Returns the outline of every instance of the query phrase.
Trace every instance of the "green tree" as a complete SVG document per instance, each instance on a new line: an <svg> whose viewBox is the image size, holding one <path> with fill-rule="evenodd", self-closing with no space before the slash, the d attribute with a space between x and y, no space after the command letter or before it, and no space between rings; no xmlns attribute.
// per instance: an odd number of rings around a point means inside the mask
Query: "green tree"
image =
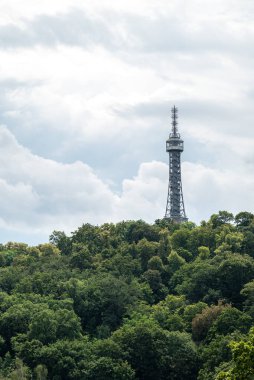
<svg viewBox="0 0 254 380"><path fill-rule="evenodd" d="M63 255L67 255L71 254L72 247L72 243L70 238L62 231L53 231L49 238L50 243L54 245L60 250Z"/></svg>
<svg viewBox="0 0 254 380"><path fill-rule="evenodd" d="M198 380L210 380L215 378L219 367L224 365L232 359L231 351L229 347L229 343L233 340L240 340L243 336L238 332L234 332L233 334L225 335L218 335L211 341L207 344L201 344L199 347L199 355L201 366L198 377Z"/></svg>
<svg viewBox="0 0 254 380"><path fill-rule="evenodd" d="M38 245L38 248L43 256L59 255L60 254L60 250L54 245L49 243L44 243L46 244L42 244Z"/></svg>
<svg viewBox="0 0 254 380"><path fill-rule="evenodd" d="M189 244L188 246L189 240L190 234L191 234L190 230L189 230L185 228L180 228L182 229L177 230L172 234L170 239L171 241L172 249L176 250L179 248L183 248L187 250L188 250Z"/></svg>
<svg viewBox="0 0 254 380"><path fill-rule="evenodd" d="M109 332L117 328L120 324L124 315L126 314L130 307L136 303L143 295L142 289L135 280L128 284L123 279L119 279L109 274L97 274L85 281L73 280L68 281L65 285L67 294L74 300L74 309L76 313L81 319L83 327L86 331L92 334L96 334L97 328L103 325Z"/></svg>
<svg viewBox="0 0 254 380"><path fill-rule="evenodd" d="M175 272L170 281L170 288L180 294L185 294L191 302L195 302L202 301L210 303L216 302L220 299L225 299L229 302L238 305L242 303L243 299L240 293L243 286L253 278L254 274L254 261L249 255L231 254L226 254L218 255L210 259L204 260L199 260L199 258L190 263L184 265Z"/></svg>
<svg viewBox="0 0 254 380"><path fill-rule="evenodd" d="M87 246L81 243L73 243L73 252L71 256L70 262L71 266L75 268L79 268L81 270L91 268L92 264L92 256L89 251Z"/></svg>
<svg viewBox="0 0 254 380"><path fill-rule="evenodd" d="M243 305L244 303L244 309L253 319L254 317L254 280L252 280L244 285L243 289L241 290L241 294L244 298L245 299Z"/></svg>
<svg viewBox="0 0 254 380"><path fill-rule="evenodd" d="M146 239L142 239L137 243L136 248L137 252L139 259L140 257L141 267L143 271L146 271L148 268L148 263L149 261L152 257L157 255L158 251L159 244L156 242L151 242Z"/></svg>
<svg viewBox="0 0 254 380"><path fill-rule="evenodd" d="M203 309L204 309L208 306L206 303L202 302L198 302L198 303L187 305L184 309L183 315L183 319L185 323L185 327L186 331L191 332L192 330L192 322L196 315L201 314Z"/></svg>
<svg viewBox="0 0 254 380"><path fill-rule="evenodd" d="M197 259L190 263L186 264L182 266L175 272L170 281L170 287L173 291L184 295L193 303L200 301L207 302L216 302L222 298L221 292L217 285L218 283L217 277L218 265L214 265L213 260L201 260ZM210 292L215 289L219 291L215 293Z"/></svg>
<svg viewBox="0 0 254 380"><path fill-rule="evenodd" d="M140 220L136 221L130 221L126 223L125 240L129 243L135 242L136 243L141 240L145 239L149 241L154 241L158 242L159 240L159 229L155 226L150 225L143 221L143 220Z"/></svg>
<svg viewBox="0 0 254 380"><path fill-rule="evenodd" d="M47 309L45 309L34 315L32 320L29 326L29 338L32 339L36 339L40 341L44 344L47 344L53 342L57 339L57 320L56 320L54 311Z"/></svg>
<svg viewBox="0 0 254 380"><path fill-rule="evenodd" d="M23 361L17 358L15 361L15 368L10 374L8 378L11 380L28 380L30 377L30 371L28 367L24 365Z"/></svg>
<svg viewBox="0 0 254 380"><path fill-rule="evenodd" d="M41 363L38 363L38 358L41 350L43 346L43 344L41 341L33 339L29 341L27 334L18 334L17 336L13 337L11 341L12 345L12 350L15 352L16 356L22 358L32 369Z"/></svg>
<svg viewBox="0 0 254 380"><path fill-rule="evenodd" d="M81 337L81 326L80 321L78 317L72 310L62 309L56 311L48 309L44 309L33 316L29 328L28 335L30 339L36 339L40 341L44 344L52 343L58 339L73 339Z"/></svg>
<svg viewBox="0 0 254 380"><path fill-rule="evenodd" d="M152 316L159 324L163 329L170 331L183 331L185 326L184 323L183 319L178 313L180 307L175 310L172 310L172 306L175 307L172 305L168 305L166 301L161 301L161 302L153 306L152 312Z"/></svg>
<svg viewBox="0 0 254 380"><path fill-rule="evenodd" d="M230 308L230 305L225 305L221 303L217 304L219 305L213 305L209 307L204 308L201 313L196 315L192 321L192 331L193 339L196 341L201 341L205 339L207 335L209 330L213 324L225 308Z"/></svg>
<svg viewBox="0 0 254 380"><path fill-rule="evenodd" d="M242 333L247 333L252 325L252 318L245 313L233 307L226 307L217 318L213 324L209 331L210 338L220 334L221 335L225 335L235 332L233 331L238 331Z"/></svg>
<svg viewBox="0 0 254 380"><path fill-rule="evenodd" d="M168 259L168 261L167 270L170 276L171 276L182 266L186 263L184 259L178 255L176 251L172 251L169 256Z"/></svg>
<svg viewBox="0 0 254 380"><path fill-rule="evenodd" d="M190 337L187 333L173 332L169 332L164 330L154 321L148 319L142 318L124 326L115 332L112 337L120 346L125 354L126 359L135 371L138 379L143 380L171 380L196 379L197 365L197 354L195 346L192 342Z"/></svg>
<svg viewBox="0 0 254 380"><path fill-rule="evenodd" d="M40 306L34 304L30 301L25 301L18 303L13 304L15 305L10 305L10 307L5 311L0 314L0 333L6 340L8 344L11 338L19 333L26 333L28 330L29 324L34 315L38 313L41 308Z"/></svg>
<svg viewBox="0 0 254 380"><path fill-rule="evenodd" d="M235 217L236 226L240 229L245 228L250 226L250 225L254 220L254 215L252 213L248 212L239 212Z"/></svg>
<svg viewBox="0 0 254 380"><path fill-rule="evenodd" d="M83 337L81 340L79 339L72 340L70 341L66 339L62 340L58 340L51 344L42 346L41 349L36 351L35 355L35 359L37 362L37 364L41 364L47 367L48 371L48 379L82 379L84 378L81 373L83 361L87 362L91 360L91 351L90 344L87 338Z"/></svg>
<svg viewBox="0 0 254 380"><path fill-rule="evenodd" d="M86 368L81 372L86 380L135 380L135 373L127 361L120 360L116 360L109 357L104 357L102 356L86 363Z"/></svg>
<svg viewBox="0 0 254 380"><path fill-rule="evenodd" d="M146 280L153 292L155 297L155 301L157 301L164 298L168 291L166 287L163 285L161 276L159 271L157 270L152 270L150 269L145 272L144 271L143 278Z"/></svg>
<svg viewBox="0 0 254 380"><path fill-rule="evenodd" d="M232 351L233 360L232 358L231 368L227 371L221 371L216 378L216 380L252 380L254 376L254 363L253 359L254 355L254 329L252 328L248 336L248 340L242 340L238 342L234 341L230 343L230 347Z"/></svg>
<svg viewBox="0 0 254 380"><path fill-rule="evenodd" d="M148 266L147 264L148 269L152 270L156 270L160 272L161 273L164 269L163 263L160 257L158 256L153 256L148 262Z"/></svg>
<svg viewBox="0 0 254 380"><path fill-rule="evenodd" d="M219 265L217 269L217 277L219 281L219 286L221 290L222 296L233 303L237 305L241 303L243 299L240 292L244 285L252 279L254 275L254 260L247 255L243 256L239 254L228 254L224 258Z"/></svg>
<svg viewBox="0 0 254 380"><path fill-rule="evenodd" d="M168 229L165 228L159 231L159 250L158 248L159 255L165 265L167 258L169 254L171 249L170 244L170 238Z"/></svg>
<svg viewBox="0 0 254 380"><path fill-rule="evenodd" d="M229 224L233 222L234 221L234 217L233 214L226 211L219 211L219 213L217 214L213 214L211 217L209 221L214 229L215 228L222 226L224 224Z"/></svg>
<svg viewBox="0 0 254 380"><path fill-rule="evenodd" d="M100 252L103 248L108 248L103 245L104 242L101 235L100 234L100 228L96 226L92 226L91 224L87 223L88 224L84 224L74 232L72 234L71 242L74 243L79 243L83 244L87 247L89 252L93 255Z"/></svg>
<svg viewBox="0 0 254 380"><path fill-rule="evenodd" d="M199 248L198 246L198 250L199 258L203 260L204 260L208 258L209 258L210 254L210 251L208 247L204 246L200 246Z"/></svg>
<svg viewBox="0 0 254 380"><path fill-rule="evenodd" d="M46 367L47 366L42 365L38 364L40 365L37 365L34 371L36 376L36 380L47 380L48 371Z"/></svg>

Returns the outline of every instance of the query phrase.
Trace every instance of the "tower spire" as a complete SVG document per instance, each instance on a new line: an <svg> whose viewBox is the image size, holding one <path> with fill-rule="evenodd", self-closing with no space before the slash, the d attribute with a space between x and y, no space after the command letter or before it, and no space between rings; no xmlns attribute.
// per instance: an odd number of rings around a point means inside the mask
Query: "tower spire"
<svg viewBox="0 0 254 380"><path fill-rule="evenodd" d="M174 107L171 108L172 125L172 132L173 136L176 136L178 131L177 129L178 121L178 110L175 106L174 104Z"/></svg>
<svg viewBox="0 0 254 380"><path fill-rule="evenodd" d="M188 220L186 216L183 197L181 175L181 154L184 150L183 143L178 132L178 110L175 106L171 109L172 123L172 130L166 143L166 150L169 154L169 177L168 192L166 210L165 217L179 223L183 222Z"/></svg>

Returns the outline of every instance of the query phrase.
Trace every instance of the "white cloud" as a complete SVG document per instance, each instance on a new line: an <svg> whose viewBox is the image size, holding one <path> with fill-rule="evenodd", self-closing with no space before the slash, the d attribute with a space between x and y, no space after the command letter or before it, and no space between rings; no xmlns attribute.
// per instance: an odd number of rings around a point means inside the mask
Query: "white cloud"
<svg viewBox="0 0 254 380"><path fill-rule="evenodd" d="M167 174L168 170L166 165L160 162L154 161L147 163L142 163L136 176L132 179L124 179L122 186L122 193L117 205L117 219L143 219L152 222L156 219L164 217L164 212L167 190Z"/></svg>
<svg viewBox="0 0 254 380"><path fill-rule="evenodd" d="M88 165L77 161L72 164L64 164L34 155L27 149L20 145L6 127L1 126L0 133L0 148L2 153L0 157L0 196L3 201L0 206L1 224L2 229L13 233L22 231L26 234L44 236L56 229L64 229L67 233L76 228L84 222L88 222L96 224L111 221L117 221L124 219L142 218L152 222L156 218L161 216L161 207L164 202L164 195L166 188L164 179L167 168L163 163L157 162L145 163L141 165L137 176L130 180L124 180L122 192L120 195L115 194L103 181L99 179Z"/></svg>
<svg viewBox="0 0 254 380"><path fill-rule="evenodd" d="M183 189L188 216L195 221L200 221L201 215L203 219L209 218L212 214L222 210L227 210L236 214L241 211L248 211L253 204L254 200L253 187L254 189L254 178L250 176L247 170L243 165L240 171L234 171L234 168L230 169L223 169L223 163L220 169L207 167L201 164L195 164L188 162L183 162Z"/></svg>
<svg viewBox="0 0 254 380"><path fill-rule="evenodd" d="M199 223L203 219L208 219L213 213L217 213L220 210L228 210L236 214L237 213L244 210L249 210L254 201L254 196L253 192L254 184L254 178L250 176L246 168L242 167L240 172L222 168L213 168L201 164L197 164L189 162L183 162L182 167L182 175L184 199L186 212L189 220ZM168 165L157 161L141 164L137 176L130 180L123 181L123 191L118 205L119 207L118 211L123 218L136 219L143 218L151 222L158 218L162 218L164 215L166 204L168 173Z"/></svg>
<svg viewBox="0 0 254 380"><path fill-rule="evenodd" d="M3 200L0 213L9 228L32 229L44 231L49 231L55 228L72 228L83 220L92 221L99 223L112 214L112 210L116 197L102 181L97 177L89 166L80 162L76 162L72 164L63 164L34 155L19 144L6 128L1 127L0 134L0 145L2 153L0 157L0 192Z"/></svg>
<svg viewBox="0 0 254 380"><path fill-rule="evenodd" d="M6 97L13 110L30 111L30 115L26 112L22 114L24 126L36 128L38 120L46 124L50 123L52 129L56 129L61 131L70 130L90 140L108 136L114 137L119 134L124 124L124 120L116 120L116 116L112 111L112 106L119 106L122 102L133 103L149 97L148 93L153 93L161 81L156 76L152 70L131 66L101 49L96 49L92 51L84 51L80 48L58 47L57 50L38 48L31 50L24 49L20 50L18 55L14 52L0 52L2 71L0 78L16 78L20 83L35 82L35 86L21 86L17 89L11 89ZM132 124L127 127L133 130ZM119 93L123 94L119 99Z"/></svg>
<svg viewBox="0 0 254 380"><path fill-rule="evenodd" d="M84 222L98 224L110 221L116 222L125 219L142 219L152 222L156 219L163 217L166 204L168 173L168 166L164 163L156 161L141 163L137 175L130 179L124 179L120 193L116 193L97 176L89 166L81 162L75 162L71 164L64 164L37 156L19 144L14 137L3 125L0 130L0 196L2 200L0 207L0 223L2 231L12 232L14 237L17 232L40 237L47 236L55 229L62 229L69 233ZM195 222L199 222L201 218L206 218L220 209L227 209L235 213L248 208L249 204L253 204L254 196L252 190L254 183L254 179L234 171L213 169L200 164L183 162L183 185L187 216Z"/></svg>
<svg viewBox="0 0 254 380"><path fill-rule="evenodd" d="M164 141L168 135L170 106L176 103L180 109L180 131L185 141L183 184L187 215L197 222L222 208L237 211L252 208L254 123L253 109L254 80L252 58L254 53L253 2L249 0L189 0L141 0L137 1L97 0L12 0L0 0L1 13L0 18L0 123L9 126L0 130L0 196L6 200L1 209L1 226L17 232L45 234L56 228L72 229L84 220L99 223L109 220L141 218L151 221L163 215L165 208L168 174L164 150ZM114 182L117 194L105 184Z"/></svg>

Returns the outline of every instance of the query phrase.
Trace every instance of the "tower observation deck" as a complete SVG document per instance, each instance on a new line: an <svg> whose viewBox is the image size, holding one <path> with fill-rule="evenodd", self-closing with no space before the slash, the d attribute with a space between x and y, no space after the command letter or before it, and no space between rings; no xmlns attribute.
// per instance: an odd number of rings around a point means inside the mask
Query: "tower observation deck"
<svg viewBox="0 0 254 380"><path fill-rule="evenodd" d="M182 141L177 127L178 123L178 110L175 106L171 109L172 117L172 130L166 143L166 150L169 154L169 175L168 192L166 210L165 214L165 218L170 219L178 223L184 222L188 220L186 216L183 197L181 175L181 154L184 149L183 139Z"/></svg>

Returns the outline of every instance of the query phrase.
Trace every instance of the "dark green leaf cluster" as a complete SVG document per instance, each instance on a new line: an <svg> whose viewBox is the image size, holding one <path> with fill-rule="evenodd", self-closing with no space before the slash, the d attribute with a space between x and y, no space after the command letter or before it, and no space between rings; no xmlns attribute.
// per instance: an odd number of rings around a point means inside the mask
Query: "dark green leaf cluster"
<svg viewBox="0 0 254 380"><path fill-rule="evenodd" d="M197 380L244 379L244 370L250 379L254 372L253 363L253 330L249 331L253 325L254 309L254 215L248 212L241 212L235 216L225 211L221 211L199 226L190 222L176 224L168 220L156 220L152 226L141 220L94 226L85 223L68 237L63 231L53 231L48 243L32 247L22 243L8 243L0 247L0 379L105 380Z"/></svg>

